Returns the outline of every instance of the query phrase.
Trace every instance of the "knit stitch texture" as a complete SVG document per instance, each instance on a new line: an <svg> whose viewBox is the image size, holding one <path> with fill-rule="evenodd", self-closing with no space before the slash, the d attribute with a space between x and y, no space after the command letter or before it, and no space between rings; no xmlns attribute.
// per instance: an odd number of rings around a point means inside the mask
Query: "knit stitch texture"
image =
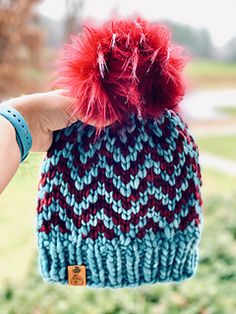
<svg viewBox="0 0 236 314"><path fill-rule="evenodd" d="M67 265L86 265L87 286L101 288L108 287L112 288L131 287L160 282L180 282L195 275L197 268L201 235L203 223L203 213L201 191L202 184L198 148L186 124L179 113L168 109L158 118L141 118L135 114L131 114L128 123L118 127L107 126L101 133L99 138L94 142L95 128L80 121L67 128L54 133L53 143L43 161L38 189L37 218L37 232L39 253L38 260L41 273L46 282L68 284Z"/></svg>

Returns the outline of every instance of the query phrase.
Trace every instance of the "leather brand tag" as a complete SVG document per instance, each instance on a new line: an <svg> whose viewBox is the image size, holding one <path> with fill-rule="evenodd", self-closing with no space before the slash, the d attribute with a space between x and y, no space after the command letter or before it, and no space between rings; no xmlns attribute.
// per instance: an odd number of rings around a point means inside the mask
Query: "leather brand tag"
<svg viewBox="0 0 236 314"><path fill-rule="evenodd" d="M78 286L85 286L86 284L86 266L84 265L74 265L72 266L68 266L68 283L69 285Z"/></svg>

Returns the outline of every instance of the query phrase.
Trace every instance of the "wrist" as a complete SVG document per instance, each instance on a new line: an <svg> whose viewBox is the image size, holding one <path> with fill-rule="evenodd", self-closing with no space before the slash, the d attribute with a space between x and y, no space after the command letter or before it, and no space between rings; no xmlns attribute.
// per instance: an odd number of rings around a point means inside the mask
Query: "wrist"
<svg viewBox="0 0 236 314"><path fill-rule="evenodd" d="M20 113L24 119L28 126L31 132L32 132L32 128L33 124L32 117L34 114L32 114L32 111L33 107L30 102L27 102L26 98L25 100L25 96L24 96L17 98L13 98L3 103L7 104L6 105L11 107Z"/></svg>
<svg viewBox="0 0 236 314"><path fill-rule="evenodd" d="M9 135L10 133L10 137L13 133L14 136L15 132L15 129L9 120L7 120L4 116L0 115L0 119L1 133L3 133L7 132Z"/></svg>
<svg viewBox="0 0 236 314"><path fill-rule="evenodd" d="M1 115L0 116L0 128L1 132L2 142L6 142L5 148L6 147L7 147L9 156L16 156L18 163L20 163L21 155L20 149L16 139L16 132L14 127L11 123L11 122ZM8 144L11 143L11 145Z"/></svg>
<svg viewBox="0 0 236 314"><path fill-rule="evenodd" d="M32 146L32 137L27 123L21 113L8 103L7 102L3 102L0 107L0 115L2 116L11 123L15 131L15 136L19 149L21 153L21 162L23 162L26 157L27 157Z"/></svg>

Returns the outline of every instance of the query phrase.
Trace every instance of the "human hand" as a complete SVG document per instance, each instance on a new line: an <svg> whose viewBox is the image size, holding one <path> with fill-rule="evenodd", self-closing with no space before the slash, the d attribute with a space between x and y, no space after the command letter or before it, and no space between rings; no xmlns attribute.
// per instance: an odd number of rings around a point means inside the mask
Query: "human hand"
<svg viewBox="0 0 236 314"><path fill-rule="evenodd" d="M53 138L53 131L55 131L69 126L73 123L79 120L85 123L83 117L78 117L78 114L72 116L74 109L74 99L68 96L66 90L57 90L44 93L39 93L12 98L4 102L5 105L11 107L19 112L25 120L30 130L32 138L32 146L31 150L37 152L46 152L51 146ZM16 172L20 163L20 150L16 140L16 135L14 127L9 121L0 115L0 174L0 195ZM91 121L85 122L99 128L105 126L99 126L95 118ZM7 167L4 165L7 159Z"/></svg>
<svg viewBox="0 0 236 314"><path fill-rule="evenodd" d="M40 152L44 152L48 150L52 143L53 135L53 131L61 129L66 127L79 120L77 117L71 117L73 107L74 99L66 96L67 90L56 90L51 92L39 93L31 94L9 99L10 100L5 101L5 104L11 106L16 110L21 113L29 127L32 137L32 151Z"/></svg>

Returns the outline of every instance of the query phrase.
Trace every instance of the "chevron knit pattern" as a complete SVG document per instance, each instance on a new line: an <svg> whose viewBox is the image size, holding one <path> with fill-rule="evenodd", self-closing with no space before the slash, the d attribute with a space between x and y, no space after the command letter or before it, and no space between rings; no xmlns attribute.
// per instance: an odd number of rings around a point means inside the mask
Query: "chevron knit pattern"
<svg viewBox="0 0 236 314"><path fill-rule="evenodd" d="M38 260L41 273L45 280L53 283L68 284L67 265L86 265L87 287L132 287L160 282L179 282L195 275L197 266L199 245L203 221L203 214L201 192L201 174L198 159L198 147L189 133L187 124L183 121L179 113L167 109L158 119L141 118L134 114L130 115L129 123L117 129L110 127L105 128L98 139L94 143L95 128L80 121L65 129L55 132L53 143L43 161L41 179L38 188L37 219L37 232L39 252Z"/></svg>

